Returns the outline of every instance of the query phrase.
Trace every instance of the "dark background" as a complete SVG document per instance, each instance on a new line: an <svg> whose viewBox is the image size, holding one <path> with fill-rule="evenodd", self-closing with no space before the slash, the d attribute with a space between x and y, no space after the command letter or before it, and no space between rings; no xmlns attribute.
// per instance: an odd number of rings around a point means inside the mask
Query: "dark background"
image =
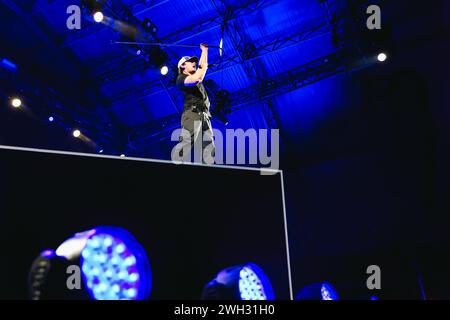
<svg viewBox="0 0 450 320"><path fill-rule="evenodd" d="M138 239L145 249L149 258L153 275L152 299L200 299L202 288L221 270L231 266L253 262L261 266L273 283L277 299L289 299L289 286L280 175L261 176L259 171L237 170L166 164L118 159L112 159L5 150L0 149L1 184L0 203L2 232L1 241L4 245L1 260L0 272L5 275L0 291L1 299L27 299L27 274L33 260L45 249L56 249L63 241L77 233L101 226L117 226L127 230ZM205 176L210 177L209 184L204 180Z"/></svg>

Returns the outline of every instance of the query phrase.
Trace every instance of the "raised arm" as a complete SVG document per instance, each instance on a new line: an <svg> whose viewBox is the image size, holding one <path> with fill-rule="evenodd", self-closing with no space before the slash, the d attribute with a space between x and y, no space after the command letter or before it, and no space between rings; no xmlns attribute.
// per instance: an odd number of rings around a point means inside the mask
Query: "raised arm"
<svg viewBox="0 0 450 320"><path fill-rule="evenodd" d="M202 53L199 62L199 67L193 75L188 76L185 80L185 85L190 86L195 85L203 81L207 71L208 67L208 48L206 45L202 44L200 46Z"/></svg>
<svg viewBox="0 0 450 320"><path fill-rule="evenodd" d="M202 53L199 62L199 67L202 68L208 68L208 46L204 44L201 44L200 47L202 51Z"/></svg>

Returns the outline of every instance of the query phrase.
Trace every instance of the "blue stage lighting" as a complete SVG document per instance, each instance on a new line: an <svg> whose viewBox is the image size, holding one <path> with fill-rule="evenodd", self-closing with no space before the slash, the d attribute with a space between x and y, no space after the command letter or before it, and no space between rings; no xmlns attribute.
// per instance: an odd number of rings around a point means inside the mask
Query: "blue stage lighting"
<svg viewBox="0 0 450 320"><path fill-rule="evenodd" d="M259 267L253 264L249 264L249 265L242 268L239 275L239 287L240 295L242 300L268 300L268 296L265 291L265 287L267 291L267 277Z"/></svg>
<svg viewBox="0 0 450 320"><path fill-rule="evenodd" d="M151 275L150 266L144 250L129 233L122 229L106 227L95 229L95 233L87 240L85 248L81 251L81 267L84 277L85 283L91 296L97 300L143 300L148 298L151 290Z"/></svg>
<svg viewBox="0 0 450 320"><path fill-rule="evenodd" d="M0 66L1 66L8 70L13 71L17 71L18 68L16 64L15 64L9 60L5 58L1 58L3 59L0 59Z"/></svg>
<svg viewBox="0 0 450 320"><path fill-rule="evenodd" d="M55 256L56 254L53 250L49 249L50 250L46 250L41 253L41 256L47 258L51 258Z"/></svg>
<svg viewBox="0 0 450 320"><path fill-rule="evenodd" d="M271 284L267 276L260 267L253 263L249 263L244 265L228 268L220 272L213 281L207 284L203 291L202 298L207 300L214 299L239 300L274 300L274 292Z"/></svg>
<svg viewBox="0 0 450 320"><path fill-rule="evenodd" d="M72 135L76 138L80 137L81 135L81 131L77 129L75 130L73 130Z"/></svg>
<svg viewBox="0 0 450 320"><path fill-rule="evenodd" d="M328 283L326 282L322 284L321 291L322 300L339 300L338 295L335 289Z"/></svg>
<svg viewBox="0 0 450 320"><path fill-rule="evenodd" d="M96 12L95 12L93 16L95 21L95 22L99 23L103 21L104 20L104 16L102 12L100 11Z"/></svg>
<svg viewBox="0 0 450 320"><path fill-rule="evenodd" d="M340 300L337 292L331 284L327 282L323 282L321 283L317 283L306 287L301 290L296 296L295 300Z"/></svg>

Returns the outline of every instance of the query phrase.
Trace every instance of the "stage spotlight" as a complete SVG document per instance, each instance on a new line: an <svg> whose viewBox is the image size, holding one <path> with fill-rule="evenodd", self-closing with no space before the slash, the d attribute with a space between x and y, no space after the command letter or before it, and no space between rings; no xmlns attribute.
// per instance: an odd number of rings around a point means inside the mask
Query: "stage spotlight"
<svg viewBox="0 0 450 320"><path fill-rule="evenodd" d="M169 70L169 68L165 65L163 66L162 66L160 70L162 75L164 75L164 76L168 74Z"/></svg>
<svg viewBox="0 0 450 320"><path fill-rule="evenodd" d="M65 258L70 261L79 260L84 283L88 293L94 300L143 300L148 299L151 291L152 281L150 265L145 252L141 245L124 229L112 227L100 227L89 231L77 234L73 237L65 241L56 251L56 255Z"/></svg>
<svg viewBox="0 0 450 320"><path fill-rule="evenodd" d="M125 154L121 154L120 157L126 157L126 155Z"/></svg>
<svg viewBox="0 0 450 320"><path fill-rule="evenodd" d="M55 119L51 116L48 118L49 122L53 122L54 120Z"/></svg>
<svg viewBox="0 0 450 320"><path fill-rule="evenodd" d="M299 292L295 298L295 300L340 300L337 292L330 283L326 282L322 282L324 283L319 283L308 286L304 288Z"/></svg>
<svg viewBox="0 0 450 320"><path fill-rule="evenodd" d="M203 290L202 299L207 300L274 300L274 292L269 279L260 267L252 263L249 263L244 265L232 267L225 269L218 274L214 280L207 284Z"/></svg>
<svg viewBox="0 0 450 320"><path fill-rule="evenodd" d="M72 264L64 257L60 257L52 250L46 250L39 255L33 262L29 272L28 281L28 286L29 298L32 300L59 300L63 299L70 300L85 300L90 299L89 294L81 290L68 290L66 283L67 279L67 268Z"/></svg>
<svg viewBox="0 0 450 320"><path fill-rule="evenodd" d="M76 139L77 138L81 136L81 131L77 129L73 131L73 135Z"/></svg>
<svg viewBox="0 0 450 320"><path fill-rule="evenodd" d="M337 293L333 287L328 283L323 283L321 288L321 292L322 300L338 300L338 296Z"/></svg>
<svg viewBox="0 0 450 320"><path fill-rule="evenodd" d="M99 23L103 21L104 20L104 16L102 11L103 5L104 7L105 1L103 0L81 0L82 8L85 13L89 15L93 18L95 22Z"/></svg>
<svg viewBox="0 0 450 320"><path fill-rule="evenodd" d="M97 300L139 300L148 298L151 283L150 269L147 258L143 259L145 253L141 246L127 233L119 229L104 228L97 231L97 233L88 240L86 246L81 255L81 268L84 275L88 290L93 298Z"/></svg>
<svg viewBox="0 0 450 320"><path fill-rule="evenodd" d="M99 23L103 21L104 17L103 13L100 11L96 11L98 12L95 12L93 16L95 21L95 22Z"/></svg>
<svg viewBox="0 0 450 320"><path fill-rule="evenodd" d="M99 153L103 153L104 151L102 148L100 151L99 149Z"/></svg>
<svg viewBox="0 0 450 320"><path fill-rule="evenodd" d="M385 62L387 59L387 54L383 53L379 53L377 57L378 61L383 62Z"/></svg>
<svg viewBox="0 0 450 320"><path fill-rule="evenodd" d="M11 104L14 108L18 108L22 106L22 100L18 98L14 98L11 100Z"/></svg>

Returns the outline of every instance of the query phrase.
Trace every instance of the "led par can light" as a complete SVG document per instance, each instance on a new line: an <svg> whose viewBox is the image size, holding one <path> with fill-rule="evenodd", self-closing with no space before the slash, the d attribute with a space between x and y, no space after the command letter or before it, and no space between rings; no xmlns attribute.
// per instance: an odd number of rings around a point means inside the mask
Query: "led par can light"
<svg viewBox="0 0 450 320"><path fill-rule="evenodd" d="M99 227L94 229L78 234L62 243L56 251L56 255L72 262L79 262L84 286L92 299L97 300L145 300L149 298L152 286L152 278L150 264L144 249L130 233L123 229L115 227Z"/></svg>
<svg viewBox="0 0 450 320"><path fill-rule="evenodd" d="M269 279L262 269L254 263L249 263L247 264L228 268L221 271L214 280L207 284L203 291L202 299L209 300L274 300L274 292Z"/></svg>

